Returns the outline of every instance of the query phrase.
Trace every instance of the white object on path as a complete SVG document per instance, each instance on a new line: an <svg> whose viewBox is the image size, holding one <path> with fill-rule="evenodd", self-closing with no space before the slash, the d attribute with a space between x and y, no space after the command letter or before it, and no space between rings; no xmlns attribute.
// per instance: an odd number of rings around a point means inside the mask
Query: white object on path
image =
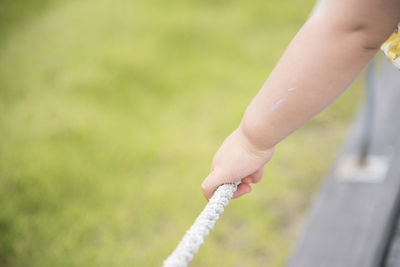
<svg viewBox="0 0 400 267"><path fill-rule="evenodd" d="M178 245L168 258L163 262L163 267L186 267L188 263L192 260L194 255L198 250L200 246L204 241L204 239L209 233L209 232L214 226L220 215L224 210L224 208L232 197L241 181L238 182L221 185L215 192L204 209L184 236Z"/></svg>

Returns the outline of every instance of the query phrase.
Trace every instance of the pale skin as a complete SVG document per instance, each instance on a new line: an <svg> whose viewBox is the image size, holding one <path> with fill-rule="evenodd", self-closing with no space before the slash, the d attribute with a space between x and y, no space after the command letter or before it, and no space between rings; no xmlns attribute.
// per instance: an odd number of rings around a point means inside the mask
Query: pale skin
<svg viewBox="0 0 400 267"><path fill-rule="evenodd" d="M227 138L214 156L210 172L202 184L202 189L205 196L208 200L220 184L243 180L233 197L239 197L251 191L251 184L259 182L262 178L264 166L271 158L277 144L324 109L345 91L376 53L380 46L391 34L400 20L400 0L328 0L321 10L307 21L293 39L282 56L267 80L247 108L240 124Z"/></svg>

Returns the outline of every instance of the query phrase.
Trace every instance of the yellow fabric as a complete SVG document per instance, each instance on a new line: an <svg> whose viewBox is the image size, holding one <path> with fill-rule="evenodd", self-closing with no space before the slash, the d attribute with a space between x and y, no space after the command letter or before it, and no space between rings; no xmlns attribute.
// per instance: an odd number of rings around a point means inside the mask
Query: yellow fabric
<svg viewBox="0 0 400 267"><path fill-rule="evenodd" d="M399 67L398 61L397 60L400 56L400 36L399 32L400 22L392 35L381 45L381 48L384 53L389 60L397 67Z"/></svg>

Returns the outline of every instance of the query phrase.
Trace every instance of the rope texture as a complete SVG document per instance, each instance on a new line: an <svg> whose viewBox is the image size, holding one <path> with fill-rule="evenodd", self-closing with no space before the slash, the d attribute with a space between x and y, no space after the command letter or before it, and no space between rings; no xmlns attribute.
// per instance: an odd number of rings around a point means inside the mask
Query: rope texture
<svg viewBox="0 0 400 267"><path fill-rule="evenodd" d="M189 262L193 259L194 254L196 254L200 246L204 241L204 239L209 233L214 226L220 215L224 210L224 207L228 205L229 199L231 199L241 181L236 181L238 182L221 185L211 198L206 206L186 233L178 245L168 258L163 262L163 267L186 267Z"/></svg>

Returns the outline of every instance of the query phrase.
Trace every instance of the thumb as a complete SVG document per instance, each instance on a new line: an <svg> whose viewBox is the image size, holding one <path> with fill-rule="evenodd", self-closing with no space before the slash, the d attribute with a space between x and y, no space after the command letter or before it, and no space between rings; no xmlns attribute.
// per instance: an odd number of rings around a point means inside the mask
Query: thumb
<svg viewBox="0 0 400 267"><path fill-rule="evenodd" d="M212 196L218 187L223 184L232 182L228 175L226 175L222 172L217 170L213 170L205 179L202 183L202 185L201 185L203 193L207 200L209 200Z"/></svg>

